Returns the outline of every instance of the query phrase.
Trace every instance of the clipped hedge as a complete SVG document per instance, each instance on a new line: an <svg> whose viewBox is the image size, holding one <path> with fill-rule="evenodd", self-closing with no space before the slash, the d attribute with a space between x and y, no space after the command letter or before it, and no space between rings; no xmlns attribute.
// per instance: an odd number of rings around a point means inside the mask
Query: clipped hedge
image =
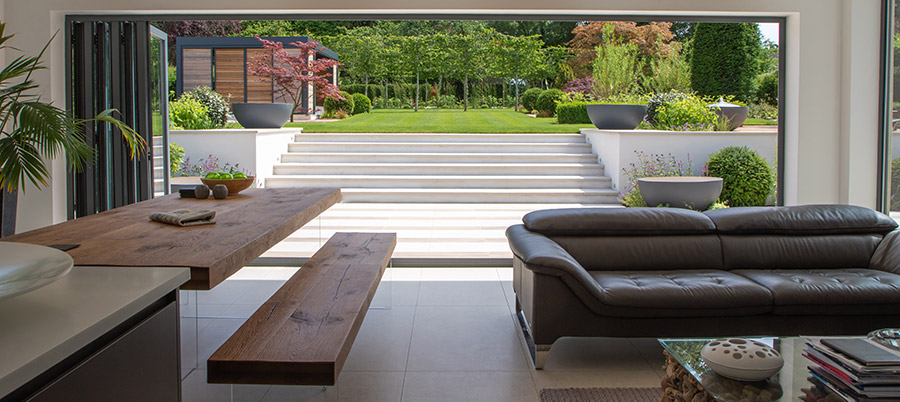
<svg viewBox="0 0 900 402"><path fill-rule="evenodd" d="M536 109L536 103L538 98L544 91L540 88L530 88L524 92L521 97L522 104L526 111L529 112Z"/></svg>
<svg viewBox="0 0 900 402"><path fill-rule="evenodd" d="M544 91L537 99L535 105L535 109L538 110L540 115L544 117L553 117L556 112L557 102L561 100L565 94L559 89L554 88Z"/></svg>
<svg viewBox="0 0 900 402"><path fill-rule="evenodd" d="M759 154L745 146L741 147L732 146L724 148L709 156L707 176L723 178L723 189L719 199L725 202L731 207L752 206L763 206L774 188L775 180L773 170Z"/></svg>
<svg viewBox="0 0 900 402"><path fill-rule="evenodd" d="M751 101L755 94L754 84L759 70L759 61L758 56L762 48L758 25L750 23L698 23L694 30L691 59L691 86L699 95L708 96L734 95L736 99L747 102Z"/></svg>
<svg viewBox="0 0 900 402"><path fill-rule="evenodd" d="M190 130L197 130L217 128L209 118L207 109L202 103L190 96L183 95L177 101L169 102L169 119L171 124L177 129Z"/></svg>
<svg viewBox="0 0 900 402"><path fill-rule="evenodd" d="M590 124L591 122L586 107L588 103L584 102L570 102L566 103L559 103L556 108L557 119L559 124Z"/></svg>
<svg viewBox="0 0 900 402"><path fill-rule="evenodd" d="M371 100L365 95L361 93L353 93L351 97L353 101L353 106L352 110L350 114L354 115L362 113L367 113L371 110L372 106Z"/></svg>
<svg viewBox="0 0 900 402"><path fill-rule="evenodd" d="M778 73L768 73L760 76L758 88L756 94L758 99L763 102L768 104L778 106Z"/></svg>
<svg viewBox="0 0 900 402"><path fill-rule="evenodd" d="M184 93L181 97L188 96L194 99L200 103L206 108L209 119L213 128L223 128L227 120L227 115L229 111L229 107L227 101L218 93L207 86L200 86Z"/></svg>
<svg viewBox="0 0 900 402"><path fill-rule="evenodd" d="M344 99L342 100L335 97L327 97L324 102L325 116L330 117L335 116L336 112L340 110L347 114L353 111L354 107L354 101L351 95L343 90L338 93Z"/></svg>

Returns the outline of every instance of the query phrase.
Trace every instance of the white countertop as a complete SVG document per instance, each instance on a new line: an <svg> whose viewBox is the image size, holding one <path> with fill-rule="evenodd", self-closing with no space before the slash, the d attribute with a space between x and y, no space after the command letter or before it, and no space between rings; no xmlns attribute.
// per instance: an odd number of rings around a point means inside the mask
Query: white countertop
<svg viewBox="0 0 900 402"><path fill-rule="evenodd" d="M75 266L66 276L47 286L28 293L0 301L0 397L8 394L132 316L190 279L190 273L188 268L108 267Z"/></svg>

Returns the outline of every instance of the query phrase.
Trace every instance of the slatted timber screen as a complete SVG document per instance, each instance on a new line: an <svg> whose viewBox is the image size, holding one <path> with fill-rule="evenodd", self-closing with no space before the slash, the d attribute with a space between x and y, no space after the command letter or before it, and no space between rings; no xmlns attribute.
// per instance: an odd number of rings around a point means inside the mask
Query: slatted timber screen
<svg viewBox="0 0 900 402"><path fill-rule="evenodd" d="M215 90L226 99L230 98L230 102L245 102L245 94L245 72L244 49L215 49Z"/></svg>
<svg viewBox="0 0 900 402"><path fill-rule="evenodd" d="M273 102L273 85L271 79L258 77L248 73L247 76L247 102ZM272 54L271 50L265 49L247 49L247 62L260 58L265 58L271 64Z"/></svg>
<svg viewBox="0 0 900 402"><path fill-rule="evenodd" d="M212 49L184 49L182 62L183 64L183 91L185 92L200 86L207 86L212 87Z"/></svg>

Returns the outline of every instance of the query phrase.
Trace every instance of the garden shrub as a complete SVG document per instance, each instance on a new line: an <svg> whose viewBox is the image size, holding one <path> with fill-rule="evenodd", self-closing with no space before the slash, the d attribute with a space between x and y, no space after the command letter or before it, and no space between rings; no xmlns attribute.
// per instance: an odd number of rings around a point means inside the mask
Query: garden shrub
<svg viewBox="0 0 900 402"><path fill-rule="evenodd" d="M525 110L529 112L536 109L536 103L538 98L544 91L540 88L530 88L524 92L521 96L522 105L524 106Z"/></svg>
<svg viewBox="0 0 900 402"><path fill-rule="evenodd" d="M353 107L351 113L354 115L362 113L368 113L371 109L372 106L371 101L367 96L361 93L355 93L350 96L353 101Z"/></svg>
<svg viewBox="0 0 900 402"><path fill-rule="evenodd" d="M596 47L595 52L597 56L593 62L593 71L592 76L594 93L601 97L606 97L624 93L630 93L634 91L640 81L640 73L638 67L640 59L640 53L637 45L630 43L619 44L615 43L607 43Z"/></svg>
<svg viewBox="0 0 900 402"><path fill-rule="evenodd" d="M753 118L765 119L770 120L777 120L778 116L778 109L770 104L764 103L755 103L749 105L748 117Z"/></svg>
<svg viewBox="0 0 900 402"><path fill-rule="evenodd" d="M756 95L759 101L772 105L778 105L778 73L769 73L760 75L758 87Z"/></svg>
<svg viewBox="0 0 900 402"><path fill-rule="evenodd" d="M201 103L207 110L207 114L213 127L209 128L223 128L227 120L227 115L229 111L229 107L225 98L207 86L200 86L184 93L181 97L189 96Z"/></svg>
<svg viewBox="0 0 900 402"><path fill-rule="evenodd" d="M675 100L687 98L691 96L690 94L679 92L666 92L662 93L656 93L650 96L649 100L647 102L647 121L651 124L656 124L656 115L659 108Z"/></svg>
<svg viewBox="0 0 900 402"><path fill-rule="evenodd" d="M558 103L556 110L557 118L559 124L591 124L590 118L589 118L586 107L588 103L575 101L577 102Z"/></svg>
<svg viewBox="0 0 900 402"><path fill-rule="evenodd" d="M178 100L169 103L169 116L171 124L179 129L190 130L198 130L215 128L209 117L207 108L201 103L190 96L181 96Z"/></svg>
<svg viewBox="0 0 900 402"><path fill-rule="evenodd" d="M769 167L768 162L756 152L745 146L741 147L732 146L724 148L710 156L707 165L707 175L713 177L721 177L723 181L723 188L720 198L732 207L751 206L761 206L765 204L767 198L774 188L775 180L773 169Z"/></svg>
<svg viewBox="0 0 900 402"><path fill-rule="evenodd" d="M895 211L900 210L900 158L894 158L891 163L891 175L889 184L891 189L890 196L890 210Z"/></svg>
<svg viewBox="0 0 900 402"><path fill-rule="evenodd" d="M535 103L535 109L539 111L540 115L544 117L554 117L556 110L557 102L563 98L564 94L561 90L553 88L545 91L538 97Z"/></svg>
<svg viewBox="0 0 900 402"><path fill-rule="evenodd" d="M623 188L624 192L620 194L623 205L627 207L646 207L647 205L640 193L638 186L638 179L648 177L679 176L691 176L692 174L690 158L686 163L677 159L673 154L646 154L640 151L635 151L638 162L630 164L630 167L623 169L627 182Z"/></svg>
<svg viewBox="0 0 900 402"><path fill-rule="evenodd" d="M698 94L712 96L733 95L739 100L750 101L755 93L754 83L759 71L759 61L758 56L762 48L758 25L750 23L698 23L694 29L691 59L691 86Z"/></svg>
<svg viewBox="0 0 900 402"><path fill-rule="evenodd" d="M346 114L353 110L354 106L354 101L351 95L345 91L341 91L337 94L344 99L332 96L327 97L324 102L325 117L334 117L337 110L343 110Z"/></svg>
<svg viewBox="0 0 900 402"><path fill-rule="evenodd" d="M176 144L172 143L169 146L169 150L170 176L177 177L179 169L180 169L185 158L185 152L184 148Z"/></svg>
<svg viewBox="0 0 900 402"><path fill-rule="evenodd" d="M719 121L718 116L715 111L707 106L706 102L695 96L688 96L680 99L676 99L665 104L657 108L654 120L653 126L659 129L679 131L711 131L717 129Z"/></svg>
<svg viewBox="0 0 900 402"><path fill-rule="evenodd" d="M580 93L585 95L589 95L593 93L594 79L591 77L586 77L582 78L574 79L567 83L563 86L562 90L567 93Z"/></svg>

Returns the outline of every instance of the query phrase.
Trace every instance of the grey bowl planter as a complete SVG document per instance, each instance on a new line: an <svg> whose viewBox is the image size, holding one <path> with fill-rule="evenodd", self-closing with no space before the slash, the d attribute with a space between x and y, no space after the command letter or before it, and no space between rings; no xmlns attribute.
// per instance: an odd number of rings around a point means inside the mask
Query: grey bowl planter
<svg viewBox="0 0 900 402"><path fill-rule="evenodd" d="M613 104L590 104L586 106L588 115L592 123L599 129L633 130L641 123L646 115L647 109L647 105Z"/></svg>
<svg viewBox="0 0 900 402"><path fill-rule="evenodd" d="M232 110L235 117L244 128L281 128L286 122L290 120L294 105L286 103L232 103Z"/></svg>
<svg viewBox="0 0 900 402"><path fill-rule="evenodd" d="M719 102L707 106L713 108L717 115L721 118L727 119L728 123L727 127L729 131L734 130L739 127L741 127L748 116L749 108L745 106L741 106L720 100Z"/></svg>
<svg viewBox="0 0 900 402"><path fill-rule="evenodd" d="M651 177L638 179L638 188L647 205L653 207L664 205L680 208L688 208L702 211L708 209L720 196L723 185L723 178L713 177L681 176L683 177Z"/></svg>

